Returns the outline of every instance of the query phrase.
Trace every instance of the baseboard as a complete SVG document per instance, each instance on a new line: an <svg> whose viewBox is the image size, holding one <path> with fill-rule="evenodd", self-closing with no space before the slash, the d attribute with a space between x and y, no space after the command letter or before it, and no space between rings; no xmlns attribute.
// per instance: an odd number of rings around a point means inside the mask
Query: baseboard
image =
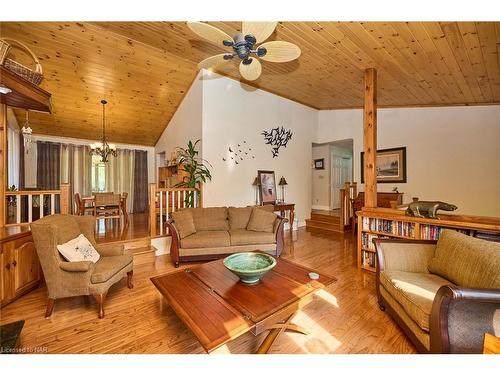
<svg viewBox="0 0 500 375"><path fill-rule="evenodd" d="M151 245L155 247L158 250L154 251L156 256L162 255L169 254L170 250L171 238L170 236L163 237L153 238L151 240Z"/></svg>
<svg viewBox="0 0 500 375"><path fill-rule="evenodd" d="M312 208L314 210L324 210L329 211L330 209L330 207L328 206L317 205L313 205Z"/></svg>

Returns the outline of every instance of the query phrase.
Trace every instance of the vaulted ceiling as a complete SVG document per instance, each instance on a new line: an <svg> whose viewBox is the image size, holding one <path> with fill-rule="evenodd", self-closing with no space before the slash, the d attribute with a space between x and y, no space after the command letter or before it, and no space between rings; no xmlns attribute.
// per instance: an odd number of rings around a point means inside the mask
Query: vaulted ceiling
<svg viewBox="0 0 500 375"><path fill-rule="evenodd" d="M500 23L484 22L282 22L270 39L291 41L301 48L302 54L298 60L287 63L263 62L263 74L252 85L318 109L357 108L363 104L363 70L371 66L378 69L378 102L381 107L463 105L500 103ZM0 35L25 42L39 58L44 69L44 80L40 86L53 94L53 114L34 113L29 117L35 133L90 139L99 138L102 112L99 100L107 98L107 131L110 141L135 144L154 145L176 110L197 73L197 63L207 57L224 52L222 48L201 40L182 22L126 22L122 23L54 22L0 23ZM241 22L209 22L232 36L239 33ZM229 62L216 70L222 74L240 80L236 62ZM14 51L13 57L22 62L28 60L18 51ZM24 112L16 110L20 123L24 123Z"/></svg>

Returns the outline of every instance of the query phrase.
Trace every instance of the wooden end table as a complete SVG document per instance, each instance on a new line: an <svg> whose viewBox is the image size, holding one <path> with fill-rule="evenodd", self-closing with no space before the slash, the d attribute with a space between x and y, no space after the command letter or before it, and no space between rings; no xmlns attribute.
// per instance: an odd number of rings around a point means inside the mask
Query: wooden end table
<svg viewBox="0 0 500 375"><path fill-rule="evenodd" d="M246 285L240 282L238 277L224 267L223 259L188 268L164 275L151 278L152 282L168 302L176 314L193 333L208 353L249 331L256 335L269 330L269 333L256 353L266 354L279 337L285 330L308 334L304 329L290 322L298 310L312 301L312 294L337 280L333 277L321 274L318 280L311 280L308 275L312 270L279 258L276 267L265 275L257 285Z"/></svg>
<svg viewBox="0 0 500 375"><path fill-rule="evenodd" d="M280 212L281 217L286 217L286 212L289 212L289 216L290 232L294 231L293 230L293 224L295 216L295 212L294 211L295 207L295 203L275 203L274 206L274 212Z"/></svg>

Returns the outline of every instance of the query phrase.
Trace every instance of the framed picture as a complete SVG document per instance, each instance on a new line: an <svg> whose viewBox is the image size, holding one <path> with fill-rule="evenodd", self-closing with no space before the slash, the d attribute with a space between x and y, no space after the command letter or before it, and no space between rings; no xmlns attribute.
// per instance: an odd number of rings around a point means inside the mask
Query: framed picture
<svg viewBox="0 0 500 375"><path fill-rule="evenodd" d="M260 188L259 193L260 197L260 201L263 205L268 204L275 204L277 197L276 188L276 184L274 171L266 171L258 170L258 179L260 183Z"/></svg>
<svg viewBox="0 0 500 375"><path fill-rule="evenodd" d="M320 170L324 169L324 158L320 158L322 159L315 159L314 162L314 169Z"/></svg>
<svg viewBox="0 0 500 375"><path fill-rule="evenodd" d="M406 147L400 147L398 148L393 148L389 149L377 150L376 162L377 174L377 183L406 183L407 178L406 171ZM364 152L361 152L361 183L364 183Z"/></svg>

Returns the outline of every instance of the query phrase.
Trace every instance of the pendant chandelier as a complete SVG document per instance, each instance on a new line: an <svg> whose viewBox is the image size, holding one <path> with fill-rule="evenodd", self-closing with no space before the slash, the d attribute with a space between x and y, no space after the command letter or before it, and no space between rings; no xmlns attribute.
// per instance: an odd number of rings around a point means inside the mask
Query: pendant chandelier
<svg viewBox="0 0 500 375"><path fill-rule="evenodd" d="M102 138L101 142L90 144L90 155L97 155L101 157L101 162L108 162L108 156L111 155L115 157L117 156L117 152L115 144L108 144L105 133L105 106L108 102L105 100L101 100L101 104L103 105L103 123Z"/></svg>
<svg viewBox="0 0 500 375"><path fill-rule="evenodd" d="M26 153L28 154L31 149L32 141L32 130L30 126L29 125L29 111L26 111L26 120L21 130L23 136L24 148Z"/></svg>

